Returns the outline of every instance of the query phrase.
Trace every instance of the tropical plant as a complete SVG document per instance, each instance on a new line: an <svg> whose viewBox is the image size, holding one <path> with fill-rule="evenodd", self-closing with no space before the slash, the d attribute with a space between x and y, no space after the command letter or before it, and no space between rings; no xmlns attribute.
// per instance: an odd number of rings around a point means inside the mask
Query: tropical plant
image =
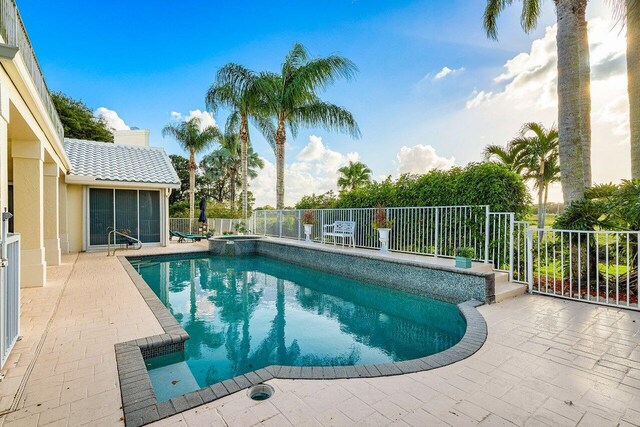
<svg viewBox="0 0 640 427"><path fill-rule="evenodd" d="M243 201L242 203L243 219L247 219L248 202L247 198L248 190L248 162L247 158L250 140L249 129L249 122L256 126L267 140L274 146L275 128L266 115L267 111L264 102L266 98L259 83L261 80L258 74L238 64L230 63L224 66L218 71L215 81L208 90L206 97L207 106L214 112L223 106L231 110L226 126L227 133L238 133L241 144L241 173Z"/></svg>
<svg viewBox="0 0 640 427"><path fill-rule="evenodd" d="M372 170L368 166L361 162L357 162L349 161L348 165L339 168L340 176L337 183L339 188L342 190L353 190L370 183Z"/></svg>
<svg viewBox="0 0 640 427"><path fill-rule="evenodd" d="M387 218L386 209L382 205L378 205L375 209L374 221L372 222L372 226L374 230L390 228L394 227L393 226L393 222Z"/></svg>
<svg viewBox="0 0 640 427"><path fill-rule="evenodd" d="M509 145L518 155L525 178L534 179L534 185L538 193L538 228L544 228L545 216L545 205L549 185L559 179L558 156L558 131L554 128L547 130L542 124L531 122L524 125L521 129L519 136L510 141Z"/></svg>
<svg viewBox="0 0 640 427"><path fill-rule="evenodd" d="M220 131L215 127L209 126L201 130L201 123L199 117L194 117L187 121L182 121L166 125L162 130L163 137L169 136L173 137L180 145L184 150L189 152L189 210L190 218L194 219L195 207L196 173L197 167L195 156L204 150L221 137Z"/></svg>
<svg viewBox="0 0 640 427"><path fill-rule="evenodd" d="M316 195L315 193L311 195L306 195L301 198L300 201L295 204L295 209L331 209L336 207L337 198L334 192L331 190L325 193Z"/></svg>
<svg viewBox="0 0 640 427"><path fill-rule="evenodd" d="M214 151L202 159L201 164L201 168L205 172L205 176L211 178L213 183L223 182L221 186L225 194L228 194L231 209L235 209L237 201L236 192L238 187L243 185L242 178L242 169L243 165L242 152L242 145L238 134L226 132L219 138L220 148ZM253 178L257 177L257 169L264 168L264 161L254 151L250 144L245 155L247 170L247 178ZM247 200L243 196L243 201Z"/></svg>
<svg viewBox="0 0 640 427"><path fill-rule="evenodd" d="M87 140L113 142L113 135L106 122L102 119L95 117L91 109L83 101L75 100L61 92L56 92L51 94L53 102L63 127L65 137L70 138L75 138Z"/></svg>
<svg viewBox="0 0 640 427"><path fill-rule="evenodd" d="M303 212L303 218L302 220L303 224L314 224L317 222L315 218L314 213L312 210L307 210Z"/></svg>
<svg viewBox="0 0 640 427"><path fill-rule="evenodd" d="M557 17L558 94L559 152L559 160L564 201L568 204L583 197L585 188L590 185L591 173L590 148L590 81L588 38L585 17L587 0L555 0ZM512 4L514 0L487 0L484 16L484 26L488 37L497 39L497 18L506 7ZM526 32L530 32L536 25L541 12L541 0L522 0L521 26Z"/></svg>
<svg viewBox="0 0 640 427"><path fill-rule="evenodd" d="M485 161L492 161L503 165L512 171L518 174L522 172L524 166L521 160L521 153L517 148L509 144L505 147L498 145L493 145L493 144L485 147L483 154Z"/></svg>
<svg viewBox="0 0 640 427"><path fill-rule="evenodd" d="M455 252L456 256L461 257L468 258L472 259L475 255L475 249L472 247L458 247Z"/></svg>
<svg viewBox="0 0 640 427"><path fill-rule="evenodd" d="M277 178L276 187L278 209L284 209L284 191L285 144L287 137L287 128L294 139L301 126L321 127L329 131L343 131L354 137L360 137L359 128L352 114L344 108L322 101L317 92L326 88L338 78L352 79L357 70L355 64L347 58L335 55L322 58L311 58L305 47L297 42L286 56L279 73L263 73L259 84L261 91L266 94L267 109L270 116L276 120L277 126L274 136L275 140Z"/></svg>

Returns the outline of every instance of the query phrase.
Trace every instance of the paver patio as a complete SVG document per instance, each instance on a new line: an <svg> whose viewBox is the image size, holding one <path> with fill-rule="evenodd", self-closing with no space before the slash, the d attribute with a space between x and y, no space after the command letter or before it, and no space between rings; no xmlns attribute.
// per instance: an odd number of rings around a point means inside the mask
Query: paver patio
<svg viewBox="0 0 640 427"><path fill-rule="evenodd" d="M161 421L154 425L324 425L518 425L640 425L640 313L538 296L526 295L494 305L479 307L489 326L488 340L478 353L459 363L427 372L384 378L337 380L271 380L277 394L267 401L254 402L241 392ZM0 384L0 410L11 411L0 418L0 426L73 425L123 425L114 351L115 343L159 333L161 328L117 259L100 252L65 256L62 266L48 268L49 280L45 288L23 290L22 340L17 345L3 370L6 375ZM166 248L144 249L148 253L201 250L205 246L196 244L174 244Z"/></svg>

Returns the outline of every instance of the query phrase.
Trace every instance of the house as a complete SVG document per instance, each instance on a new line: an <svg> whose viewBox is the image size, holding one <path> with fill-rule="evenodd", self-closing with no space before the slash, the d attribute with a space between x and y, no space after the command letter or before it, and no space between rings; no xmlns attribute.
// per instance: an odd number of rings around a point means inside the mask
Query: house
<svg viewBox="0 0 640 427"><path fill-rule="evenodd" d="M99 142L65 138L64 147L72 168L65 177L65 185L61 187L60 199L65 202L60 205L65 211L67 223L61 233L61 250L73 252L105 248L109 230L125 230L128 235L141 241L143 245L167 245L169 217L168 219L169 196L172 190L180 187L180 181L168 157L163 149L149 146L149 131L136 129L114 132L114 143Z"/></svg>

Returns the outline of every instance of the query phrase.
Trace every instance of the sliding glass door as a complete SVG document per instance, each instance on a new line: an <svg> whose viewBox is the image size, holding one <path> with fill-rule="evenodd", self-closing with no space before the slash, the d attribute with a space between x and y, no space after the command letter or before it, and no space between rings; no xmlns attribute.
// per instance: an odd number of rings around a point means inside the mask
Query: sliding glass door
<svg viewBox="0 0 640 427"><path fill-rule="evenodd" d="M140 240L144 243L159 243L161 239L160 202L160 192L151 190L132 190L89 188L89 246L107 245L107 237L110 230L116 229ZM124 242L121 237L116 242Z"/></svg>

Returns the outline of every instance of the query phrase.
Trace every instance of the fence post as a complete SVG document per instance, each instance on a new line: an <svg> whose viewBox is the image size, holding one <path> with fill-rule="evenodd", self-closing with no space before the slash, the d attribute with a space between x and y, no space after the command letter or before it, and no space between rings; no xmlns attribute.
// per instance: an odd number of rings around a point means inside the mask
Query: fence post
<svg viewBox="0 0 640 427"><path fill-rule="evenodd" d="M298 210L298 225L297 230L298 228L298 234L297 239L300 240L301 236L301 210Z"/></svg>
<svg viewBox="0 0 640 427"><path fill-rule="evenodd" d="M509 255L509 281L512 282L513 280L513 276L514 270L513 266L514 254L514 213L510 213L509 218L510 222L509 231L509 246L510 250Z"/></svg>
<svg viewBox="0 0 640 427"><path fill-rule="evenodd" d="M440 232L439 213L440 209L439 207L435 207L435 240L434 257L436 258L438 257L439 247Z"/></svg>
<svg viewBox="0 0 640 427"><path fill-rule="evenodd" d="M490 235L489 237L490 227L490 207L488 204L485 209L486 214L485 217L485 233L484 262L485 264L489 262L489 241Z"/></svg>
<svg viewBox="0 0 640 427"><path fill-rule="evenodd" d="M529 293L532 293L533 287L533 230L531 227L527 227L527 241L525 250L527 254L527 280L529 291Z"/></svg>

